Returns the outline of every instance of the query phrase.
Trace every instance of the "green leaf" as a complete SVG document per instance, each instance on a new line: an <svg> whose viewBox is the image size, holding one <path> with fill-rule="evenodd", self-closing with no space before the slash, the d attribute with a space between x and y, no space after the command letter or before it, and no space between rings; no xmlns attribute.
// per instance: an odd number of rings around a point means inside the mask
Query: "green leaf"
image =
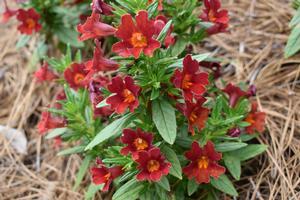
<svg viewBox="0 0 300 200"><path fill-rule="evenodd" d="M212 118L216 119L220 118L223 105L223 103L222 98L223 98L221 94L220 97L219 95L216 99L216 102L213 108L211 115Z"/></svg>
<svg viewBox="0 0 300 200"><path fill-rule="evenodd" d="M201 54L192 56L192 58L198 61L199 62L200 62L207 59L211 54L209 53L203 53L205 54ZM175 67L183 67L183 59L185 58L180 58L182 59L179 59L174 63L169 66L170 68Z"/></svg>
<svg viewBox="0 0 300 200"><path fill-rule="evenodd" d="M148 18L151 19L151 18L155 13L157 10L158 6L158 3L159 2L155 1L153 2L149 5L147 9L148 13Z"/></svg>
<svg viewBox="0 0 300 200"><path fill-rule="evenodd" d="M157 38L157 40L161 43L163 43L165 39L172 24L172 20L169 20L162 30L161 31Z"/></svg>
<svg viewBox="0 0 300 200"><path fill-rule="evenodd" d="M172 165L170 169L170 174L180 179L182 179L182 170L179 159L178 158L176 153L172 149L165 145L162 145L160 148L161 150L164 154L167 159Z"/></svg>
<svg viewBox="0 0 300 200"><path fill-rule="evenodd" d="M220 143L215 145L215 147L216 151L221 152L227 152L232 151L243 148L243 147L247 146L247 143L233 142L223 142L225 143Z"/></svg>
<svg viewBox="0 0 300 200"><path fill-rule="evenodd" d="M59 28L55 30L55 34L56 34L60 41L66 44L70 44L71 46L78 47L83 47L83 43L78 41L78 35L77 31L63 26L60 26Z"/></svg>
<svg viewBox="0 0 300 200"><path fill-rule="evenodd" d="M175 45L169 48L171 48L171 54L172 56L176 56L180 55L185 49L187 47L185 46L189 43L183 38L179 38L178 40L177 38Z"/></svg>
<svg viewBox="0 0 300 200"><path fill-rule="evenodd" d="M196 183L194 179L190 180L188 180L187 189L189 197L190 196L197 191L197 190L199 186L200 185Z"/></svg>
<svg viewBox="0 0 300 200"><path fill-rule="evenodd" d="M170 191L170 185L168 180L166 176L163 176L160 181L159 181L156 183L164 189L168 191Z"/></svg>
<svg viewBox="0 0 300 200"><path fill-rule="evenodd" d="M159 97L160 93L161 92L157 89L152 89L151 95L150 99L151 101L157 99Z"/></svg>
<svg viewBox="0 0 300 200"><path fill-rule="evenodd" d="M268 146L267 145L255 144L249 144L249 145L236 151L230 152L230 154L239 158L241 160L239 161L244 161L254 157L262 153L266 150Z"/></svg>
<svg viewBox="0 0 300 200"><path fill-rule="evenodd" d="M241 141L245 142L251 140L259 135L257 134L242 134L240 137Z"/></svg>
<svg viewBox="0 0 300 200"><path fill-rule="evenodd" d="M160 134L164 140L170 144L173 144L176 138L176 129L177 127L176 122L175 111L173 107L166 101L162 100L157 100L152 102L152 114L153 120Z"/></svg>
<svg viewBox="0 0 300 200"><path fill-rule="evenodd" d="M290 27L297 26L299 23L300 25L300 9L299 7L296 13L289 24Z"/></svg>
<svg viewBox="0 0 300 200"><path fill-rule="evenodd" d="M231 182L226 175L222 174L224 175L221 175L218 179L212 178L211 179L211 185L212 185L217 189L223 192L235 197L239 195L238 194L236 190Z"/></svg>
<svg viewBox="0 0 300 200"><path fill-rule="evenodd" d="M22 34L19 38L17 43L16 46L17 50L18 49L25 46L29 41L31 38L31 36L30 35L26 35Z"/></svg>
<svg viewBox="0 0 300 200"><path fill-rule="evenodd" d="M121 132L124 127L127 126L127 125L130 120L134 115L130 113L116 120L107 126L97 134L95 138L89 143L85 149L85 150L89 150L91 149L102 142L116 135Z"/></svg>
<svg viewBox="0 0 300 200"><path fill-rule="evenodd" d="M97 103L96 108L100 108L108 106L110 104L107 104L106 100L108 99L106 99L102 100L98 105Z"/></svg>
<svg viewBox="0 0 300 200"><path fill-rule="evenodd" d="M97 185L91 184L88 188L87 192L85 194L85 200L89 200L93 199L93 198L95 195L97 191L101 190L104 186L104 184Z"/></svg>
<svg viewBox="0 0 300 200"><path fill-rule="evenodd" d="M61 135L68 131L68 128L64 127L62 128L56 128L52 130L47 134L45 138L47 139L51 139Z"/></svg>
<svg viewBox="0 0 300 200"><path fill-rule="evenodd" d="M285 51L285 57L287 58L297 53L300 49L300 24L293 29L288 39L287 46L286 44Z"/></svg>
<svg viewBox="0 0 300 200"><path fill-rule="evenodd" d="M234 157L229 154L224 154L223 159L226 167L234 178L237 180L240 180L241 172L241 163L239 159L239 158Z"/></svg>
<svg viewBox="0 0 300 200"><path fill-rule="evenodd" d="M85 146L76 146L74 147L60 151L60 152L56 155L61 156L72 154L83 152L85 148Z"/></svg>
<svg viewBox="0 0 300 200"><path fill-rule="evenodd" d="M92 156L91 155L87 155L81 164L81 165L78 172L76 176L75 184L74 185L73 190L76 190L82 181L87 170L88 170L90 163L92 159Z"/></svg>
<svg viewBox="0 0 300 200"><path fill-rule="evenodd" d="M135 177L133 179L129 181L125 184L120 187L114 194L112 198L112 200L129 200L127 199L133 200L137 199L139 197L139 193L144 189L144 185L140 182L137 181Z"/></svg>

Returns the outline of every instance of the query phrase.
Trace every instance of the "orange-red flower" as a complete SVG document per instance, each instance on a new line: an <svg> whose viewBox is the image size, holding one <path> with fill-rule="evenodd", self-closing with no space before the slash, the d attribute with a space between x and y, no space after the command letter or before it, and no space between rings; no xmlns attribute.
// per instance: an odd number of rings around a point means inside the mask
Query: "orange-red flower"
<svg viewBox="0 0 300 200"><path fill-rule="evenodd" d="M38 128L39 133L42 135L49 131L50 130L56 128L60 128L65 126L66 124L66 120L62 118L58 117L53 117L50 112L42 112L42 116L40 121L37 126Z"/></svg>
<svg viewBox="0 0 300 200"><path fill-rule="evenodd" d="M39 24L40 15L32 8L28 9L30 10L19 9L18 11L17 18L21 23L18 27L18 30L23 34L31 35L34 31L37 32L43 27Z"/></svg>
<svg viewBox="0 0 300 200"><path fill-rule="evenodd" d="M102 0L93 0L92 3L92 10L97 12L101 14L108 15L112 15L113 7L106 3Z"/></svg>
<svg viewBox="0 0 300 200"><path fill-rule="evenodd" d="M94 51L93 59L88 61L85 63L87 71L97 72L100 71L108 71L115 70L119 67L118 63L114 61L104 57L103 52L101 48L101 43L97 40L95 40L95 44L96 44Z"/></svg>
<svg viewBox="0 0 300 200"><path fill-rule="evenodd" d="M176 88L179 88L183 90L184 97L186 101L190 101L191 102L193 101L193 97L197 98L203 94L206 90L205 86L209 84L208 75L208 74L203 72L199 72L199 63L195 60L193 60L191 55L186 55L183 61L183 69L181 72L179 69L175 70L173 77L172 76L172 81Z"/></svg>
<svg viewBox="0 0 300 200"><path fill-rule="evenodd" d="M53 71L49 69L49 66L47 62L44 62L43 66L38 70L34 73L34 75L37 81L39 82L50 81L54 80L58 78L58 74L57 76Z"/></svg>
<svg viewBox="0 0 300 200"><path fill-rule="evenodd" d="M199 184L204 183L208 183L210 182L210 178L211 176L217 179L219 176L225 173L225 168L219 165L218 166L217 160L218 161L222 158L222 154L215 151L214 146L214 144L210 141L208 141L206 145L202 148L200 147L198 142L194 141L191 146L191 150L186 152L185 155L186 158L191 161L188 166L187 166L183 168L183 173L189 178L187 179L191 179L195 178L195 181Z"/></svg>
<svg viewBox="0 0 300 200"><path fill-rule="evenodd" d="M121 140L123 144L127 144L127 146L121 149L121 154L126 155L127 155L130 153L131 153L134 160L136 160L138 157L138 152L143 151L147 151L153 147L152 143L153 139L153 134L145 132L144 132L139 128L135 131L131 129L125 129L123 130L123 134L121 138Z"/></svg>
<svg viewBox="0 0 300 200"><path fill-rule="evenodd" d="M143 51L146 56L152 56L155 50L160 47L160 42L152 38L155 33L154 21L148 19L148 15L147 11L139 11L136 17L135 24L131 15L127 14L123 15L121 19L121 23L117 30L115 34L118 38L122 39L122 41L115 43L112 47L112 51L124 57L128 57L132 55L137 59Z"/></svg>
<svg viewBox="0 0 300 200"><path fill-rule="evenodd" d="M87 86L87 82L89 82L85 79L87 79L88 71L84 68L86 68L84 64L80 63L74 63L64 71L64 77L66 81L67 81L71 88L75 89L75 90L81 87L83 87Z"/></svg>
<svg viewBox="0 0 300 200"><path fill-rule="evenodd" d="M138 163L138 167L136 167L140 170L136 177L139 181L147 180L156 182L160 180L162 176L164 176L168 174L171 166L171 163L167 162L165 158L161 153L159 148L153 148L148 151L140 151L138 154L138 159L135 161Z"/></svg>
<svg viewBox="0 0 300 200"><path fill-rule="evenodd" d="M97 160L97 165L99 166L91 168L90 172L91 174L93 183L97 185L105 183L103 188L102 191L108 191L110 186L110 185L114 179L118 177L124 173L121 166L117 166L111 167L109 168L104 165L101 160Z"/></svg>
<svg viewBox="0 0 300 200"><path fill-rule="evenodd" d="M124 80L124 82L121 77L117 77L113 78L111 84L108 85L108 90L113 93L114 93L114 95L109 97L106 102L111 105L111 108L117 112L119 114L121 114L125 112L128 107L132 113L136 107L137 108L139 104L138 95L139 95L140 87L134 84L134 81L132 77L128 76L126 76Z"/></svg>
<svg viewBox="0 0 300 200"><path fill-rule="evenodd" d="M228 94L229 98L229 104L231 107L235 107L235 106L239 100L243 97L248 97L248 92L246 92L242 90L238 87L234 85L231 83L230 83L224 88L226 89L223 89L224 92Z"/></svg>
<svg viewBox="0 0 300 200"><path fill-rule="evenodd" d="M100 22L100 14L94 11L93 11L90 17L89 16L84 24L79 24L77 27L78 32L82 34L83 35L79 36L79 40L82 41L93 38L97 38L107 36L112 35L115 33L116 29L113 27L107 24Z"/></svg>
<svg viewBox="0 0 300 200"><path fill-rule="evenodd" d="M97 108L97 105L104 100L103 94L102 93L100 89L106 87L108 83L108 79L102 76L97 76L99 77L94 78L90 81L89 88L90 96L90 100L93 106L94 116L95 117L104 116L108 116L112 114L113 112L113 110L108 106Z"/></svg>
<svg viewBox="0 0 300 200"><path fill-rule="evenodd" d="M226 32L226 30L228 26L229 19L227 10L223 9L220 10L221 6L221 4L219 0L204 0L204 2L205 8L203 12L200 16L201 19L206 22L210 22L214 24L213 26L207 29L207 33L210 35L222 32Z"/></svg>
<svg viewBox="0 0 300 200"><path fill-rule="evenodd" d="M265 120L266 114L263 112L258 112L257 106L258 108L257 102L253 102L251 107L251 111L246 118L245 121L251 124L251 125L245 128L246 132L249 134L254 134L255 132L256 131L260 133L264 131L265 129Z"/></svg>
<svg viewBox="0 0 300 200"><path fill-rule="evenodd" d="M200 131L204 128L209 114L209 110L208 109L203 107L203 103L207 100L203 97L202 97L198 99L197 99L196 103L191 102L187 101L183 109L184 114L188 120L188 129L191 134L194 135L195 133L194 129L195 127Z"/></svg>

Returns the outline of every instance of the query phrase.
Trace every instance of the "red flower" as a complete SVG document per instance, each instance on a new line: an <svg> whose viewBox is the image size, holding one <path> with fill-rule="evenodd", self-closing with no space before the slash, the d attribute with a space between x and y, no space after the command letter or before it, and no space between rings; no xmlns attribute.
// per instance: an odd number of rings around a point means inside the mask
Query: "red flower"
<svg viewBox="0 0 300 200"><path fill-rule="evenodd" d="M200 66L211 70L213 73L212 72L214 79L219 79L217 78L221 77L222 73L221 75L221 66L220 64L216 62L211 62L203 61L199 63Z"/></svg>
<svg viewBox="0 0 300 200"><path fill-rule="evenodd" d="M158 10L161 11L163 10L163 0L158 0ZM153 2L154 0L148 0L148 4L154 3ZM156 1L157 0L155 0L155 1Z"/></svg>
<svg viewBox="0 0 300 200"><path fill-rule="evenodd" d="M118 114L120 114L124 113L129 106L130 112L133 112L135 108L137 108L139 104L138 97L140 89L140 87L134 84L134 81L132 77L128 76L126 76L124 80L124 82L121 77L117 77L113 78L111 84L108 85L108 90L113 93L115 93L116 94L112 96L107 99L107 103L111 105L111 108L115 110Z"/></svg>
<svg viewBox="0 0 300 200"><path fill-rule="evenodd" d="M95 38L112 35L116 32L115 28L107 24L100 22L100 14L93 11L90 17L89 16L84 24L79 24L77 27L78 32L82 34L83 35L79 36L79 40L82 41L93 38Z"/></svg>
<svg viewBox="0 0 300 200"><path fill-rule="evenodd" d="M62 105L59 101L65 100L66 99L66 95L64 91L65 90L62 90L56 94L56 101L54 105L55 108L57 109L61 109L62 107Z"/></svg>
<svg viewBox="0 0 300 200"><path fill-rule="evenodd" d="M32 31L38 32L42 27L39 23L40 15L32 8L28 9L30 10L19 9L18 11L17 18L21 23L18 27L18 30L23 34L31 35L34 32Z"/></svg>
<svg viewBox="0 0 300 200"><path fill-rule="evenodd" d="M202 148L200 147L198 142L194 141L191 146L191 150L186 152L185 155L186 158L191 161L189 165L183 168L183 173L189 178L187 179L191 179L195 178L195 179L198 184L205 183L209 183L210 181L210 176L211 176L217 179L219 176L225 173L225 168L219 165L218 166L217 160L218 161L222 158L222 154L221 153L217 153L214 148L214 144L210 141L208 141L206 145Z"/></svg>
<svg viewBox="0 0 300 200"><path fill-rule="evenodd" d="M94 55L92 60L86 62L86 69L89 71L97 72L100 71L108 71L115 70L119 67L118 63L112 60L105 58L102 51L100 42L97 40L95 40L96 46L94 50Z"/></svg>
<svg viewBox="0 0 300 200"><path fill-rule="evenodd" d="M140 151L138 154L138 159L135 161L138 163L138 167L136 167L140 170L136 177L139 181L147 180L156 182L160 180L162 176L168 175L171 165L172 164L168 162L167 163L165 158L161 153L159 148L152 148L151 150L147 151Z"/></svg>
<svg viewBox="0 0 300 200"><path fill-rule="evenodd" d="M108 15L112 15L113 13L112 14L113 9L110 5L106 4L103 0L93 0L92 3L92 10L97 12L101 14Z"/></svg>
<svg viewBox="0 0 300 200"><path fill-rule="evenodd" d="M183 63L183 69L181 72L178 68L174 73L174 74L172 78L172 81L176 88L179 88L183 90L183 92L185 100L189 101L193 101L193 97L198 97L203 94L206 90L205 86L209 84L208 78L208 74L203 72L199 73L199 64L196 60L192 60L192 55L188 55L184 58Z"/></svg>
<svg viewBox="0 0 300 200"><path fill-rule="evenodd" d="M61 136L58 136L54 138L54 147L56 148L60 148L62 144L62 140Z"/></svg>
<svg viewBox="0 0 300 200"><path fill-rule="evenodd" d="M226 32L226 30L228 26L229 19L228 15L228 11L223 9L221 10L220 11L221 5L221 4L219 0L204 0L205 8L203 12L200 16L200 18L204 21L213 23L214 25L207 30L207 33L210 35L222 32Z"/></svg>
<svg viewBox="0 0 300 200"><path fill-rule="evenodd" d="M160 15L156 17L154 22L155 30L155 35L157 35L157 37L165 26L168 21L168 20L165 16L161 15ZM174 44L175 42L175 38L171 35L172 29L173 31L173 26L171 26L171 28L169 30L165 39L164 45L167 47Z"/></svg>
<svg viewBox="0 0 300 200"><path fill-rule="evenodd" d="M143 151L147 151L153 147L152 143L153 139L153 134L145 132L144 132L139 128L135 131L131 129L125 129L123 130L123 134L121 138L121 140L123 144L127 144L127 146L121 149L121 154L126 155L127 155L132 152L132 156L135 161L138 157L138 152Z"/></svg>
<svg viewBox="0 0 300 200"><path fill-rule="evenodd" d="M198 101L195 103L187 101L185 107L183 108L184 114L187 117L188 121L188 129L191 134L192 132L192 135L195 135L194 127L196 127L200 132L205 126L205 124L209 114L209 110L206 108L202 107L203 103L207 100L203 97L200 98L196 100Z"/></svg>
<svg viewBox="0 0 300 200"><path fill-rule="evenodd" d="M113 110L108 106L103 107L101 108L97 108L97 105L104 100L104 97L102 96L102 92L99 90L104 87L108 84L108 79L102 76L98 76L98 77L91 80L89 85L90 99L91 102L93 106L94 113L94 117L104 116L108 116L112 114L113 112Z"/></svg>
<svg viewBox="0 0 300 200"><path fill-rule="evenodd" d="M152 56L153 52L160 47L160 43L156 40L152 38L155 33L154 21L148 19L148 15L147 11L139 11L136 17L136 24L134 23L132 18L130 14L123 15L121 19L121 23L117 30L115 34L118 38L122 39L122 41L115 43L112 47L112 51L124 57L128 57L132 54L136 59L140 56L141 52L148 56Z"/></svg>
<svg viewBox="0 0 300 200"><path fill-rule="evenodd" d="M17 10L13 10L9 9L8 5L7 4L6 0L4 0L5 8L5 10L2 14L2 18L1 22L4 23L5 23L13 16L17 14Z"/></svg>
<svg viewBox="0 0 300 200"><path fill-rule="evenodd" d="M53 71L49 69L49 66L47 62L44 62L43 66L38 70L34 73L34 75L37 81L40 82L47 81L51 81L58 78L58 77Z"/></svg>
<svg viewBox="0 0 300 200"><path fill-rule="evenodd" d="M66 123L65 119L59 117L55 117L51 116L51 113L47 112L42 112L42 116L40 121L37 126L38 126L38 130L41 135L45 134L47 132L51 129L64 127L66 124Z"/></svg>
<svg viewBox="0 0 300 200"><path fill-rule="evenodd" d="M265 120L266 114L263 112L258 112L257 106L258 108L257 102L253 102L251 107L251 111L246 118L245 121L251 124L251 125L245 128L246 132L249 134L254 134L256 130L257 131L260 133L264 131L265 129Z"/></svg>
<svg viewBox="0 0 300 200"><path fill-rule="evenodd" d="M226 88L222 90L229 95L229 105L232 107L234 107L240 99L240 98L245 97L249 96L248 95L248 93L242 90L238 87L230 83L226 85Z"/></svg>
<svg viewBox="0 0 300 200"><path fill-rule="evenodd" d="M70 87L76 90L77 89L81 87L85 87L87 84L87 79L88 71L85 70L85 65L83 64L74 63L64 71L64 76L65 80L69 83Z"/></svg>
<svg viewBox="0 0 300 200"><path fill-rule="evenodd" d="M97 160L97 165L99 166L91 168L91 174L93 183L97 185L105 183L103 188L102 191L108 191L109 187L113 180L123 174L124 171L123 171L121 166L109 167L111 168L106 167L102 162L101 160Z"/></svg>

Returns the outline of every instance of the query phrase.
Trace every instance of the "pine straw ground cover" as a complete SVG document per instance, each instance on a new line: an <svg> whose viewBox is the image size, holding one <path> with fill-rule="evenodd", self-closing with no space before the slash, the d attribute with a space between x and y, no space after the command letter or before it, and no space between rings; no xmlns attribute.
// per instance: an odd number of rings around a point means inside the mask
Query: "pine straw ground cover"
<svg viewBox="0 0 300 200"><path fill-rule="evenodd" d="M238 199L270 199L295 200L300 199L300 81L300 56L289 59L283 59L283 49L289 33L288 26L292 11L288 0L228 0L224 6L230 11L231 19L230 34L221 34L210 38L204 46L198 47L200 52L214 51L220 57L224 58L223 65L226 79L234 82L243 81L248 81L255 84L259 91L257 99L262 110L268 114L267 123L268 131L259 137L260 142L269 145L268 152L254 160L247 162L243 169L243 179L236 183L240 195ZM10 146L7 140L0 135L0 200L17 199L83 199L84 193L83 187L76 191L72 190L77 170L81 163L79 156L62 157L55 156L58 150L54 148L53 143L45 140L38 135L35 128L39 115L45 106L49 104L55 89L48 85L39 85L34 82L26 58L30 57L35 44L32 42L27 49L18 50L14 47L18 36L13 24L1 25L0 34L0 108L0 124L25 130L28 141L28 150L27 155L17 154ZM90 181L88 176L82 186ZM225 200L230 198L224 196Z"/></svg>

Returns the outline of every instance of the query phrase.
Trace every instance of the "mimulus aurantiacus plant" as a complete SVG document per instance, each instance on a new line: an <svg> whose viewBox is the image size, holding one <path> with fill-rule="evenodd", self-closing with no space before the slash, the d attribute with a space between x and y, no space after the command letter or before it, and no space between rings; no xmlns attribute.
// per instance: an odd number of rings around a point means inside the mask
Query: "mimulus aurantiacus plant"
<svg viewBox="0 0 300 200"><path fill-rule="evenodd" d="M228 12L221 8L220 0L204 0L204 10L200 8L201 1L190 1L188 5L182 1L118 1L118 4L94 0L91 7L91 15L77 28L81 35L80 40L91 40L95 42L94 52L83 61L78 54L73 61L70 52L60 60L51 60L53 71L65 73L58 81L64 84L65 99L57 101L61 106L48 110L67 123L50 132L46 137L53 138L60 136L63 142L77 141L76 146L66 152L80 153L84 160L80 173L84 172L93 159L97 163L90 171L92 183L88 195L93 195L96 189L107 191L113 188L114 193L112 199L116 200L125 199L171 199L180 196L184 199L196 199L200 196L206 197L215 196L222 192L232 196L238 195L230 179L239 180L241 173L239 169L244 158L252 158L265 150L266 146L246 142L258 135L253 133L264 132L265 114L257 110L255 104L251 107L252 98L257 90L252 86L247 89L242 89L237 85L218 81L222 74L222 65L206 54L197 54L190 48L190 44L195 45L209 35L227 31L228 23ZM202 22L211 22L213 26L205 27ZM180 10L180 15L174 15L174 8ZM100 13L109 16L103 16L100 23Z"/></svg>

